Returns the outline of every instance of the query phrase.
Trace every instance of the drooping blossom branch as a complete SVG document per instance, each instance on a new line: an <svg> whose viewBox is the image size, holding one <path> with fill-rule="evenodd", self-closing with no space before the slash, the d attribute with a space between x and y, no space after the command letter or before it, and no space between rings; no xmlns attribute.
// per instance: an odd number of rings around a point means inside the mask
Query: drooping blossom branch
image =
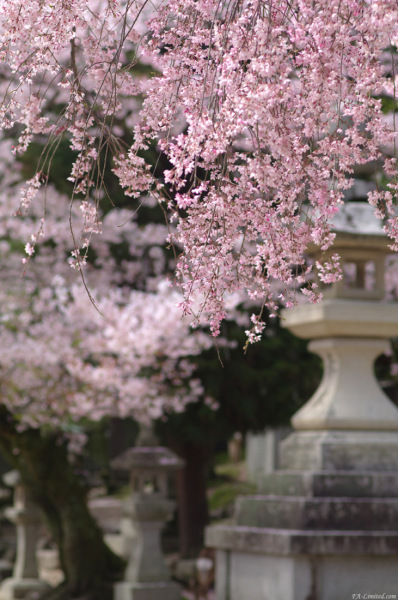
<svg viewBox="0 0 398 600"><path fill-rule="evenodd" d="M329 223L343 202L344 191L351 186L356 169L362 165L377 165L379 187L368 196L396 247L398 236L396 210L397 172L395 135L396 50L398 43L398 6L395 0L236 0L166 0L153 3L136 0L69 0L47 5L39 1L23 4L18 0L2 1L1 39L4 64L12 74L12 86L5 75L4 99L0 116L3 129L19 123L23 128L16 151L23 151L34 135L47 138L49 148L55 148L60 136L69 136L77 156L71 175L76 191L87 201L91 190L101 188L104 152L110 152L115 158L115 170L126 193L136 199L149 190L173 210L178 230L169 240L184 247L176 270L184 293L183 309L199 320L205 312L215 335L225 314L225 294L244 290L261 304L276 312L278 303L271 283L276 280L287 290L294 283L304 285L310 273L303 260L307 246L314 243L324 251L334 242ZM118 134L116 119L128 113L132 102L143 102L139 117L131 118L133 142ZM161 178L146 160L147 149L155 147L168 158L170 166ZM55 116L51 109L50 78L57 82L64 109ZM153 65L155 76L138 79L133 76L138 58ZM27 207L45 173L32 178L21 203ZM335 262L329 272L327 264L320 264L323 279L330 282L338 272ZM311 300L318 299L314 283L305 289ZM392 99L392 119L385 115L386 100ZM257 333L262 333L261 317L253 319ZM79 248L75 248L76 266L81 267Z"/></svg>

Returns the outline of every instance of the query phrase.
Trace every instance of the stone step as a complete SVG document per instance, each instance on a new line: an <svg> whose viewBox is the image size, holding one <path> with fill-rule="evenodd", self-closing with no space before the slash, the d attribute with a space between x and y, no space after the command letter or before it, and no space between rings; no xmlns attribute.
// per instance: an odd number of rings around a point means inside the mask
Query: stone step
<svg viewBox="0 0 398 600"><path fill-rule="evenodd" d="M326 430L313 431L295 431L280 443L279 465L281 469L291 471L371 471L398 471L398 431Z"/></svg>
<svg viewBox="0 0 398 600"><path fill-rule="evenodd" d="M272 473L264 474L260 479L258 483L260 493L268 495L287 496L327 497L380 498L398 498L398 471L375 472L353 471L331 471L315 472L305 471L301 472L280 470Z"/></svg>
<svg viewBox="0 0 398 600"><path fill-rule="evenodd" d="M398 530L398 499L365 498L318 498L296 497L266 496L257 495L237 498L235 509L236 524L242 526L304 530L352 530L361 531L384 530Z"/></svg>
<svg viewBox="0 0 398 600"><path fill-rule="evenodd" d="M220 524L207 527L205 535L205 545L209 547L253 554L288 556L297 555L332 556L373 556L380 557L387 556L398 557L398 530L392 531L375 531L369 532L347 531L343 532L335 531L293 530L239 526L231 524Z"/></svg>

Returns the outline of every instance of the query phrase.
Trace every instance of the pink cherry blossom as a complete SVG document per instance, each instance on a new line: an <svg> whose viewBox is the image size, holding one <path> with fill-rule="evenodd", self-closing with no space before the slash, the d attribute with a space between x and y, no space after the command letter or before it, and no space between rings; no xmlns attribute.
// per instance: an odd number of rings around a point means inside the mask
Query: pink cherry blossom
<svg viewBox="0 0 398 600"><path fill-rule="evenodd" d="M367 167L378 186L367 198L384 221L394 249L398 248L398 227L396 211L397 171L395 110L388 116L382 110L386 99L395 100L397 74L398 6L395 0L231 0L159 0L150 3L144 0L71 0L49 4L38 1L1 0L0 47L3 74L0 124L5 133L16 126L21 130L14 152L22 154L34 139L47 140L47 154L50 158L60 139L67 139L77 155L70 176L85 215L78 246L73 249L72 265L80 270L85 264L88 246L101 229L92 199L100 191L101 183L95 175L105 149L114 158L114 169L127 195L135 199L149 193L167 206L176 229L169 235L169 243L184 248L175 270L183 294L182 311L196 322L206 319L215 335L225 314L226 296L243 291L272 312L277 311L280 287L288 304L296 302L296 292L288 293L306 271L304 255L309 244L315 244L324 252L334 242L329 226L357 172ZM37 174L22 190L20 210L27 210L47 178L42 157L37 163ZM158 179L144 157L150 146L167 157L170 168ZM325 282L340 276L337 261L332 265L315 264ZM130 123L134 141L127 145L117 119ZM133 70L138 61L152 67L153 74L141 75ZM309 284L303 291L313 302L320 298L317 289ZM256 340L262 327L258 320L254 322ZM54 103L65 107L59 112L53 110Z"/></svg>
<svg viewBox="0 0 398 600"><path fill-rule="evenodd" d="M203 386L195 376L195 357L211 345L209 337L202 330L191 331L188 319L181 319L179 306L183 296L164 279L167 260L163 249L167 232L166 225L139 226L128 211L113 209L102 220L102 235L94 237L91 247L96 256L85 267L85 284L91 292L88 296L81 279L77 280L66 261L71 241L64 224L65 212L69 206L73 228L87 230L97 226L98 213L89 204L80 211L78 202L71 206L69 199L61 196L52 187L38 191L37 202L32 206L28 217L16 219L11 213L13 200L4 179L0 202L1 237L0 256L2 317L0 323L0 357L2 401L14 417L20 430L27 428L57 429L71 441L71 449L78 449L85 439L75 427L82 419L97 420L110 416L131 417L141 421L163 418L171 412L182 412L187 404L205 396ZM22 278L23 240L29 231L38 227L40 231L24 249L32 258ZM119 263L111 251L118 244L125 245L129 241L129 261ZM46 206L45 228L41 220L42 204ZM142 261L143 251L150 253L150 261Z"/></svg>

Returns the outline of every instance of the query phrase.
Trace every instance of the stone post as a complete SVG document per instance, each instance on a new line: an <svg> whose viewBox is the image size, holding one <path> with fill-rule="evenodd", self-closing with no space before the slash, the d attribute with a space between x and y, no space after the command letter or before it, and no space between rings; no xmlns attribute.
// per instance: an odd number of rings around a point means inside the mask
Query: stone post
<svg viewBox="0 0 398 600"><path fill-rule="evenodd" d="M216 548L216 600L342 600L349 598L394 597L398 592L398 410L377 385L373 372L373 361L389 348L388 338L398 335L398 304L381 303L384 293L384 263L389 243L368 204L356 203L345 207L334 228L337 234L333 250L342 257L344 280L325 290L324 300L316 305L303 305L283 313L284 325L297 335L312 340L309 347L324 359L324 375L319 388L303 408L292 419L294 432L280 443L280 469L262 476L259 495L237 499L234 524L214 526L207 530L207 545Z"/></svg>
<svg viewBox="0 0 398 600"><path fill-rule="evenodd" d="M39 579L36 556L36 547L39 529L41 522L40 513L32 502L28 491L21 483L19 474L16 470L6 474L3 478L6 484L14 488L14 506L6 509L5 514L16 526L17 536L16 559L12 576L4 580L0 586L0 600L10 600L18 598L28 599L37 597L39 593L45 592L50 586Z"/></svg>
<svg viewBox="0 0 398 600"><path fill-rule="evenodd" d="M131 541L132 548L125 574L125 580L114 587L114 600L179 600L181 596L180 586L172 580L162 552L160 535L165 522L175 507L175 503L167 498L167 479L171 471L182 467L182 461L167 448L151 445L130 448L112 462L113 469L130 471L132 493L125 505L125 513L131 520L134 537ZM147 435L145 442L152 443Z"/></svg>

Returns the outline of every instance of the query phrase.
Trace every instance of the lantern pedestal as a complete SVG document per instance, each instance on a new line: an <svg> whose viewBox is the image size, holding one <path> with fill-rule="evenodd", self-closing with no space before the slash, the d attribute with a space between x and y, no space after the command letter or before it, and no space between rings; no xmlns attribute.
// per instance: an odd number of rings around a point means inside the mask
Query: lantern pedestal
<svg viewBox="0 0 398 600"><path fill-rule="evenodd" d="M383 297L383 270L387 244L382 235L345 233L337 234L334 249L341 255L344 271L354 276L333 286L321 304L302 306L283 313L283 325L300 337L312 339L309 348L323 358L325 368L322 382L312 398L293 416L292 423L295 431L280 443L280 470L261 476L258 495L239 498L236 503L235 524L209 527L206 537L207 546L216 548L216 600L342 600L346 598L387 597L397 593L398 573L398 410L377 385L373 372L373 363L376 357L388 349L388 337L398 336L398 305L381 304L375 300ZM366 287L366 272L372 275Z"/></svg>
<svg viewBox="0 0 398 600"><path fill-rule="evenodd" d="M1 600L12 600L16 599L33 600L39 597L45 592L51 589L47 583L34 578L25 578L19 580L15 578L7 578L2 582L0 596Z"/></svg>

